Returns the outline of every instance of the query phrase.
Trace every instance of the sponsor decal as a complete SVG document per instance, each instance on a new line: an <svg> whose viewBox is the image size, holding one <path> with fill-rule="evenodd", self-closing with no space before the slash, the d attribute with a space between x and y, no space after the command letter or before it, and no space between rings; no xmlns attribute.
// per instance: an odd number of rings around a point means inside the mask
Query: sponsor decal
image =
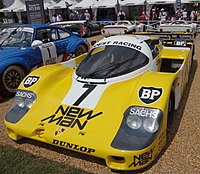
<svg viewBox="0 0 200 174"><path fill-rule="evenodd" d="M23 84L25 88L28 88L32 86L38 81L40 77L38 76L29 76L24 80L24 84Z"/></svg>
<svg viewBox="0 0 200 174"><path fill-rule="evenodd" d="M153 159L153 152L155 148L155 145L151 150L139 155L134 155L133 158L133 162L128 166L130 167L135 166L133 167L145 165L147 163L151 160Z"/></svg>
<svg viewBox="0 0 200 174"><path fill-rule="evenodd" d="M139 50L143 49L142 48L141 45L138 45L134 43L125 41L106 41L108 42L103 42L97 43L96 42L95 47L108 45L112 45L123 46L133 48Z"/></svg>
<svg viewBox="0 0 200 174"><path fill-rule="evenodd" d="M53 139L52 144L55 145L56 145L67 148L68 149L79 151L85 153L94 153L95 151L95 149L90 148L83 146L82 146L75 144L67 142L62 141L55 139Z"/></svg>
<svg viewBox="0 0 200 174"><path fill-rule="evenodd" d="M139 91L139 98L143 103L147 104L151 104L157 101L162 95L163 89L161 88L148 87L144 87L142 86Z"/></svg>
<svg viewBox="0 0 200 174"><path fill-rule="evenodd" d="M160 111L157 109L146 108L138 107L133 107L131 108L130 109L129 114L132 115L134 115L142 117L151 118L156 119L158 116Z"/></svg>
<svg viewBox="0 0 200 174"><path fill-rule="evenodd" d="M66 129L64 128L59 128L55 131L54 135L57 136L61 135Z"/></svg>
<svg viewBox="0 0 200 174"><path fill-rule="evenodd" d="M33 95L35 96L36 95L32 92L25 91L19 90L21 91L17 91L15 96L18 97L26 98L30 99L34 96Z"/></svg>
<svg viewBox="0 0 200 174"><path fill-rule="evenodd" d="M159 139L158 146L159 151L162 150L162 149L166 142L166 129L159 135Z"/></svg>
<svg viewBox="0 0 200 174"><path fill-rule="evenodd" d="M99 116L104 112L99 112L94 114L93 111L93 110L86 111L85 109L72 106L68 106L64 108L64 106L60 105L54 114L45 118L40 121L44 122L42 121L48 121L49 124L52 123L63 127L74 128L75 126L78 127L79 130L83 130L90 120L94 119L94 118Z"/></svg>
<svg viewBox="0 0 200 174"><path fill-rule="evenodd" d="M186 46L186 41L174 41L174 45L179 46Z"/></svg>

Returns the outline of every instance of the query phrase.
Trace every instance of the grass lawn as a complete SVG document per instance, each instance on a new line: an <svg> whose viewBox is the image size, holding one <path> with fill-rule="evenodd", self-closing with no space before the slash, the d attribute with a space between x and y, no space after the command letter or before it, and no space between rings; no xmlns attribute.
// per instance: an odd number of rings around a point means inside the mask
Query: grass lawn
<svg viewBox="0 0 200 174"><path fill-rule="evenodd" d="M63 163L61 163L49 160L45 158L33 155L22 150L13 148L10 146L4 146L0 145L0 173L3 174L88 174L88 173L79 169L74 168Z"/></svg>

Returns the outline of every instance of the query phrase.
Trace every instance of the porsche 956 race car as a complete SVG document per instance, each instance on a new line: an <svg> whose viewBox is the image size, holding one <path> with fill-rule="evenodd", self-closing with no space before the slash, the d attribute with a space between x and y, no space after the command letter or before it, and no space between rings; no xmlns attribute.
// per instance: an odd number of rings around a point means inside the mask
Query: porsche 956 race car
<svg viewBox="0 0 200 174"><path fill-rule="evenodd" d="M189 77L189 73L191 68L194 45L193 40L179 38L171 40L162 40L151 37L153 36L135 35L123 35L105 38L95 44L89 53L80 56L64 63L45 66L38 69L29 74L21 83L16 93L13 103L5 117L5 124L8 135L10 138L17 141L24 137L28 138L104 159L109 168L119 170L136 170L144 168L149 165L156 159L166 143L167 131L173 118L174 112L178 107Z"/></svg>

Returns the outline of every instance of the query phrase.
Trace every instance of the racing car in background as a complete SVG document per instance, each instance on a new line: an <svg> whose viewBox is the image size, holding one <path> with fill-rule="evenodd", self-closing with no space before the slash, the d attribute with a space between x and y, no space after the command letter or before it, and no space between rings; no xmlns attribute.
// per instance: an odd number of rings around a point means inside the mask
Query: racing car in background
<svg viewBox="0 0 200 174"><path fill-rule="evenodd" d="M93 47L87 54L79 56L66 62L42 67L32 72L23 80L18 89L12 104L5 117L4 121L8 135L12 139L16 141L24 137L28 138L104 159L109 168L119 170L136 170L144 168L151 164L157 157L166 144L167 129L170 129L170 124L173 120L174 111L178 108L185 88L188 81L194 53L194 44L191 37L168 39L161 40L151 36L141 35L121 35L105 38L96 43Z"/></svg>
<svg viewBox="0 0 200 174"><path fill-rule="evenodd" d="M89 37L94 34L98 34L101 33L101 29L103 26L104 25L99 22L92 22L88 20L79 20L75 21L63 21L59 22L51 23L51 25L55 25L68 29L68 30L77 34L81 34L79 35Z"/></svg>
<svg viewBox="0 0 200 174"><path fill-rule="evenodd" d="M158 31L162 33L163 32L191 32L189 33L193 32L196 33L197 31L197 26L199 26L195 23L192 23L187 21L181 20L177 20L169 23L165 22L160 24L158 28Z"/></svg>
<svg viewBox="0 0 200 174"><path fill-rule="evenodd" d="M108 25L104 26L101 30L101 34L106 37L114 35L125 34L141 31L145 31L145 24L137 22L138 21L133 22L126 20L122 20L124 21L119 21L117 22L113 25Z"/></svg>
<svg viewBox="0 0 200 174"><path fill-rule="evenodd" d="M124 20L122 21L118 21L114 23L110 23L109 25L105 25L101 30L101 34L106 37L116 35L125 34L129 34L137 32L142 32L146 31L151 32L155 32L156 30L156 28L152 25L141 23L143 22L133 21Z"/></svg>
<svg viewBox="0 0 200 174"><path fill-rule="evenodd" d="M1 39L0 44L0 95L7 96L13 96L15 93L20 83L27 74L34 69L43 65L61 62L67 60L71 57L77 56L88 51L89 45L87 41L79 36L78 36L63 28L57 26L53 26L42 24L36 24L32 25L26 24L28 25L11 26L13 27L5 28L3 29L0 34Z"/></svg>

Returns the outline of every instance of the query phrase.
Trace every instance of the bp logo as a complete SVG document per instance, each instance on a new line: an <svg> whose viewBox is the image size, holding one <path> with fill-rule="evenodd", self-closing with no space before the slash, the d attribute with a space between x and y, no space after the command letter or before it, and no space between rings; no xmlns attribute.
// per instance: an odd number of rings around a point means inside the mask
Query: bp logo
<svg viewBox="0 0 200 174"><path fill-rule="evenodd" d="M161 97L163 90L162 88L146 87L141 87L139 91L139 98L142 102L146 104L150 104L155 102Z"/></svg>
<svg viewBox="0 0 200 174"><path fill-rule="evenodd" d="M38 76L28 76L24 81L24 87L27 88L31 87L33 85L38 81L40 77Z"/></svg>

